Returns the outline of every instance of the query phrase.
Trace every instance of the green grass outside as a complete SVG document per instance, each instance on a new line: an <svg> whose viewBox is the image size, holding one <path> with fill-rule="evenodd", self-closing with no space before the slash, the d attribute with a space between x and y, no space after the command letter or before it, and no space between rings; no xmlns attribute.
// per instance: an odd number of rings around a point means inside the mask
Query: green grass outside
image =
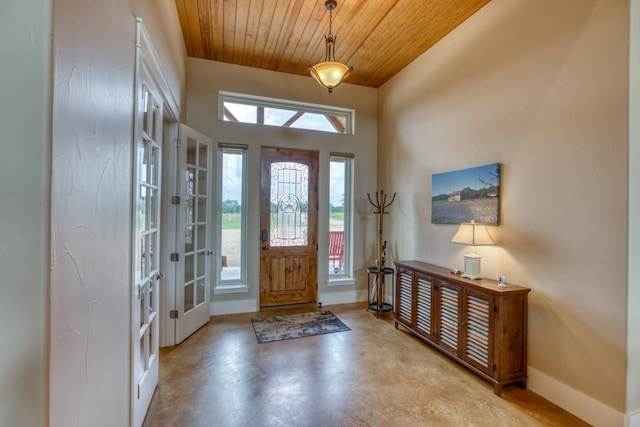
<svg viewBox="0 0 640 427"><path fill-rule="evenodd" d="M222 213L222 229L241 229L241 215L238 213Z"/></svg>

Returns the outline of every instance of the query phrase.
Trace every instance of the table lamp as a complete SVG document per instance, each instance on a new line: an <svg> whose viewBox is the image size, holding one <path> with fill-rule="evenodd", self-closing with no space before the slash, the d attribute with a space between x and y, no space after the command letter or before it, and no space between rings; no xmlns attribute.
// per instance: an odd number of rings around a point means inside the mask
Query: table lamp
<svg viewBox="0 0 640 427"><path fill-rule="evenodd" d="M473 221L470 223L465 223L461 224L458 230L451 240L451 242L456 243L463 244L471 246L471 252L465 256L463 277L468 278L473 280L482 278L481 273L481 257L474 252L474 247L481 245L495 245L494 241L489 234L485 224L478 224Z"/></svg>

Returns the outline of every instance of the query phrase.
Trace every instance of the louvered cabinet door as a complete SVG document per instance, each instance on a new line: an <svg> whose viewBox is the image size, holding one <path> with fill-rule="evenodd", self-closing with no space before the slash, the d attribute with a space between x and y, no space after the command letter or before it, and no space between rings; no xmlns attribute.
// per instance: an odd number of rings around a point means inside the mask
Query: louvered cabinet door
<svg viewBox="0 0 640 427"><path fill-rule="evenodd" d="M434 297L433 293L435 284L434 279L430 276L418 273L415 274L416 290L416 331L430 340L433 339L433 332L432 317Z"/></svg>
<svg viewBox="0 0 640 427"><path fill-rule="evenodd" d="M413 279L414 275L412 271L403 269L399 269L396 278L396 310L395 315L396 323L396 327L399 322L409 327L413 327L413 311Z"/></svg>
<svg viewBox="0 0 640 427"><path fill-rule="evenodd" d="M493 336L492 332L494 329L494 297L481 292L474 291L466 288L463 299L462 358L474 367L487 374L492 375L493 371Z"/></svg>
<svg viewBox="0 0 640 427"><path fill-rule="evenodd" d="M527 340L528 294L531 289L512 284L502 289L497 281L489 279L472 280L453 274L450 269L418 261L400 261L395 263L397 270L395 295L396 299L395 326L403 325L419 338L492 383L495 395L500 395L504 385L518 383L526 389L527 369Z"/></svg>
<svg viewBox="0 0 640 427"><path fill-rule="evenodd" d="M456 284L441 280L437 280L437 287L439 294L438 320L436 339L438 344L443 350L456 356L460 356L460 343L459 339L460 335L461 318L462 318L460 299L461 295L461 287Z"/></svg>

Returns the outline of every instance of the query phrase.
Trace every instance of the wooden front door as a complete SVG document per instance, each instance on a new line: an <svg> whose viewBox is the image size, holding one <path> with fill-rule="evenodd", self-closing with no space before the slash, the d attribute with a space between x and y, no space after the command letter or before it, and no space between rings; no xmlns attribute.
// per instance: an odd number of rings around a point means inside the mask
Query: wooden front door
<svg viewBox="0 0 640 427"><path fill-rule="evenodd" d="M317 294L317 233L318 211L318 152L278 148L263 147L261 160L260 249L260 307L315 302Z"/></svg>

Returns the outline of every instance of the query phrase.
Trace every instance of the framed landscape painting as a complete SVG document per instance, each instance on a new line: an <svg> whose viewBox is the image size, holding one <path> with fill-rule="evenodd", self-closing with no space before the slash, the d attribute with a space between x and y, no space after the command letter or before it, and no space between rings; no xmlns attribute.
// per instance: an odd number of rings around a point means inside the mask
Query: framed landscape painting
<svg viewBox="0 0 640 427"><path fill-rule="evenodd" d="M499 225L500 166L499 162L487 165L450 172L436 174L432 174L432 224L456 224L473 222L489 225Z"/></svg>

